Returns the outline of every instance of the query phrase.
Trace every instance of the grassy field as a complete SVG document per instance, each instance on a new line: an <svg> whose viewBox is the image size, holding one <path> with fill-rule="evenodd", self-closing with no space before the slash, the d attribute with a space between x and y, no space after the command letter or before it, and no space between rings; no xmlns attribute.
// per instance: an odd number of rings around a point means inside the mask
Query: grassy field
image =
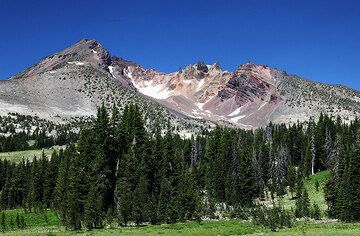
<svg viewBox="0 0 360 236"><path fill-rule="evenodd" d="M0 152L0 159L6 159L15 162L20 162L23 158L28 159L31 161L34 157L34 156L39 157L41 157L42 153L43 150L44 150L45 155L49 158L54 150L58 150L61 148L65 148L65 146L54 146L48 149L45 149L27 150L23 151L5 152Z"/></svg>
<svg viewBox="0 0 360 236"><path fill-rule="evenodd" d="M360 235L360 224L349 224L333 222L299 222L295 227L288 229L281 229L277 232L273 232L261 226L257 226L248 221L228 220L229 221L224 220L220 221L206 221L201 223L200 225L194 222L173 224L174 225L164 225L137 227L107 228L89 231L85 230L79 231L67 231L62 227L55 224L55 222L49 223L48 226L30 226L26 229L23 230L7 231L5 235L113 235L136 236L153 236L157 235L174 236L190 236L194 235L203 236L249 235L290 236L295 236L299 235L306 236L341 236Z"/></svg>
<svg viewBox="0 0 360 236"><path fill-rule="evenodd" d="M47 229L56 229L59 233L61 228L57 215L55 213L49 210L40 213L30 212L26 212L22 209L17 209L15 210L5 210L5 218L6 226L5 233L13 235L37 235L38 229L44 232L49 230ZM26 225L26 229L19 229L16 223L16 218L17 214L24 217L24 220ZM2 229L2 225L0 228Z"/></svg>
<svg viewBox="0 0 360 236"><path fill-rule="evenodd" d="M25 216L24 217L24 218L27 228L30 228L42 226L57 226L59 225L59 221L54 211L46 210L45 211L40 213L30 212L26 212L22 209L17 209L15 210L7 210L5 211L6 215L6 225L9 226L10 221L11 217L15 222L16 216L17 214Z"/></svg>
<svg viewBox="0 0 360 236"><path fill-rule="evenodd" d="M310 177L304 181L304 185L308 191L311 204L313 204L313 202L316 202L319 206L322 212L322 217L326 217L325 212L327 208L326 202L324 196L323 189L325 185L327 179L330 173L329 171L324 171L316 174ZM290 199L292 198L292 197L290 193L289 193L282 197L283 198L278 199L284 207L286 209L295 209L295 200ZM272 204L271 203L270 198L265 201L260 202L266 205ZM319 191L316 191L315 182L318 181L319 183Z"/></svg>

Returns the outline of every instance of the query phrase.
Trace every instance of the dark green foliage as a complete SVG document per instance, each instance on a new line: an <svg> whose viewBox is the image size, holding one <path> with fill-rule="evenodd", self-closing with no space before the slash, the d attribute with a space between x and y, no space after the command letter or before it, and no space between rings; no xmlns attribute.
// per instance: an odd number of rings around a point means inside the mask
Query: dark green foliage
<svg viewBox="0 0 360 236"><path fill-rule="evenodd" d="M78 123L74 124L56 124L52 122L40 119L36 116L27 116L14 113L9 113L8 116L0 116L0 151L2 152L26 150L37 148L35 149L47 148L56 145L61 145L73 143L78 139L79 134L71 129L82 124ZM35 145L29 145L28 141L35 140ZM33 126L37 128L31 133L30 131ZM15 127L23 131L18 132ZM55 130L56 135L51 133Z"/></svg>
<svg viewBox="0 0 360 236"><path fill-rule="evenodd" d="M5 233L6 229L6 217L5 212L2 212L1 215L1 228L3 233Z"/></svg>
<svg viewBox="0 0 360 236"><path fill-rule="evenodd" d="M17 213L16 216L16 226L19 228L21 228L21 225L19 213Z"/></svg>
<svg viewBox="0 0 360 236"><path fill-rule="evenodd" d="M306 188L304 188L300 196L298 198L297 196L295 207L295 217L298 218L306 217L310 217L310 200Z"/></svg>
<svg viewBox="0 0 360 236"><path fill-rule="evenodd" d="M71 162L69 169L69 175L68 186L65 198L65 217L63 221L66 227L76 230L81 228L81 220L83 211L82 204L84 196L81 191L83 186L82 183L83 177L82 179L81 173L82 167L77 165L79 164L77 160L79 159L75 154Z"/></svg>
<svg viewBox="0 0 360 236"><path fill-rule="evenodd" d="M250 216L252 216L251 213L251 209L247 207L243 207L240 205L236 205L231 212L230 215L231 218L239 219L243 219L245 220L249 219Z"/></svg>
<svg viewBox="0 0 360 236"><path fill-rule="evenodd" d="M311 218L318 220L322 219L321 218L321 212L319 207L318 204L317 205L314 201L311 211Z"/></svg>
<svg viewBox="0 0 360 236"><path fill-rule="evenodd" d="M25 220L23 215L21 215L20 218L20 228L22 229L26 228L26 225Z"/></svg>
<svg viewBox="0 0 360 236"><path fill-rule="evenodd" d="M14 230L15 226L15 223L12 215L10 215L9 220L9 226L11 230Z"/></svg>
<svg viewBox="0 0 360 236"><path fill-rule="evenodd" d="M85 200L84 207L84 220L85 226L89 229L91 229L102 226L101 207L101 203L99 195L95 185L92 185L88 194Z"/></svg>
<svg viewBox="0 0 360 236"><path fill-rule="evenodd" d="M335 143L337 147L334 163L331 170L332 174L325 187L325 198L329 207L328 214L330 217L337 218L344 221L360 221L360 216L359 212L360 208L360 203L359 199L360 195L360 148L359 121L357 120L351 123L349 127L343 130L342 136L338 137ZM349 145L349 140L355 140L351 145Z"/></svg>
<svg viewBox="0 0 360 236"><path fill-rule="evenodd" d="M288 174L287 181L289 186L289 190L291 194L292 198L293 197L296 189L296 168L294 167L295 166L289 165L288 170Z"/></svg>
<svg viewBox="0 0 360 236"><path fill-rule="evenodd" d="M316 191L319 191L319 187L320 185L317 179L315 182L315 187Z"/></svg>
<svg viewBox="0 0 360 236"><path fill-rule="evenodd" d="M290 229L293 225L293 218L290 213L288 213L280 206L275 206L272 208L268 208L264 206L256 206L252 211L252 218L254 223L257 224L263 225L270 228L272 231L276 231L277 229L286 227Z"/></svg>
<svg viewBox="0 0 360 236"><path fill-rule="evenodd" d="M27 211L43 212L45 208L53 208L57 213L62 223L69 229L76 230L85 227L89 229L101 227L115 222L124 225L132 224L141 225L148 222L152 224L173 223L190 220L200 222L203 217L215 218L222 214L237 218L249 218L249 210L254 207L254 199L267 197L269 190L272 197L282 197L288 188L296 202L295 217L307 217L320 218L320 211L317 205L311 206L307 191L304 188L303 179L313 173L329 167L333 173L325 188L326 199L329 204L329 215L343 220L355 221L359 220L360 178L360 142L351 142L359 138L359 120L348 125L335 121L326 115L322 115L318 122L311 120L307 129L305 125L299 123L291 126L269 124L268 127L250 131L217 126L214 130L205 132L186 140L173 132L173 128L168 121L167 130L162 130L159 123L155 122L155 126L148 130L138 105L127 105L121 114L114 105L110 114L103 104L98 110L97 119L87 128L81 130L77 145L70 142L65 149L53 153L50 160L44 156L38 157L31 162L24 160L17 164L4 160L0 160L0 204L3 209L22 207ZM292 226L292 219L280 206L270 209L259 207L253 211L255 221L275 229ZM22 215L16 215L16 226L26 227ZM45 142L44 132L40 129L35 132L39 138L38 143Z"/></svg>

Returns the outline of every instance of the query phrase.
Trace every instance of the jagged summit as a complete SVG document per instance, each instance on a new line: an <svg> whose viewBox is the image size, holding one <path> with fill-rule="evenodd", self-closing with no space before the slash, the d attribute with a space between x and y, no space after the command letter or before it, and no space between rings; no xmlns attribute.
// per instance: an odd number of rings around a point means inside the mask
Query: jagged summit
<svg viewBox="0 0 360 236"><path fill-rule="evenodd" d="M168 74L152 69L145 69L140 65L117 56L113 56L97 41L93 39L82 39L73 45L57 53L46 57L38 63L15 75L8 81L0 81L0 107L4 112L13 110L29 114L41 114L48 117L62 117L79 116L95 114L96 106L105 101L110 104L115 101L120 104L124 104L129 101L140 100L145 104L160 104L176 117L185 117L190 120L220 122L224 122L246 128L252 128L265 125L270 121L291 123L306 120L311 116L316 116L323 112L341 115L350 120L360 113L360 97L359 92L342 86L333 86L313 82L265 65L260 65L250 62L238 66L234 72L223 71L219 63L209 64L200 61L178 71ZM150 110L153 105L146 105Z"/></svg>

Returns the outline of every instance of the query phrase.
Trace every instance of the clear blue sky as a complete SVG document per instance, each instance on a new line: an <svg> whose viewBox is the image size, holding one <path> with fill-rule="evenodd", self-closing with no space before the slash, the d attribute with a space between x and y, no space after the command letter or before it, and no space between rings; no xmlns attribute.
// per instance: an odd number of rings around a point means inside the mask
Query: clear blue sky
<svg viewBox="0 0 360 236"><path fill-rule="evenodd" d="M156 1L122 0L117 1L73 0L41 0L0 0L0 78L5 79L38 61L48 55L64 48L83 38L96 38L113 54L136 62L147 68L153 68L165 72L171 72L199 60L209 63L219 61L224 69L233 70L239 65L250 60L256 63L276 67L312 80L335 84L343 84L360 90L360 1L302 0L267 1L253 0L242 1L210 0L205 1L173 0Z"/></svg>

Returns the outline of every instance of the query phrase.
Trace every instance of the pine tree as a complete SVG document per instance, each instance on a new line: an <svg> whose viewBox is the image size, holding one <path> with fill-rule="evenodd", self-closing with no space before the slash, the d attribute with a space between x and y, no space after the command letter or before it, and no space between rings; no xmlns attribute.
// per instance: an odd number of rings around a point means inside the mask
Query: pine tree
<svg viewBox="0 0 360 236"><path fill-rule="evenodd" d="M217 200L221 200L222 199L222 195L221 191L222 187L221 178L218 178L221 173L219 173L217 168L221 165L221 161L219 160L218 151L218 144L220 143L221 131L220 127L217 126L210 136L208 138L205 149L205 159L207 163L206 170L205 168L206 187L209 193L209 196Z"/></svg>
<svg viewBox="0 0 360 236"><path fill-rule="evenodd" d="M1 214L1 224L2 232L5 233L6 229L6 218L4 210Z"/></svg>
<svg viewBox="0 0 360 236"><path fill-rule="evenodd" d="M6 177L5 179L5 183L2 189L0 201L1 205L1 209L5 209L8 208L10 202L9 198L11 186L10 179L10 177Z"/></svg>
<svg viewBox="0 0 360 236"><path fill-rule="evenodd" d="M69 229L76 230L81 228L81 223L82 209L80 197L81 199L81 197L76 185L77 185L77 177L76 175L71 173L70 176L69 182L69 186L68 190L66 194L65 204L66 204L65 215L66 219L65 224Z"/></svg>
<svg viewBox="0 0 360 236"><path fill-rule="evenodd" d="M309 217L310 215L310 201L308 193L306 189L305 187L302 195L302 215L305 217Z"/></svg>
<svg viewBox="0 0 360 236"><path fill-rule="evenodd" d="M92 229L98 227L102 225L101 219L102 221L101 212L102 212L101 207L101 202L98 193L94 184L93 183L88 194L85 200L84 207L84 221L85 225L88 229Z"/></svg>
<svg viewBox="0 0 360 236"><path fill-rule="evenodd" d="M287 180L289 186L289 190L291 194L292 199L294 196L296 185L296 169L293 165L289 165L288 169L288 173Z"/></svg>
<svg viewBox="0 0 360 236"><path fill-rule="evenodd" d="M49 208L53 199L54 195L54 192L58 170L58 155L56 151L54 151L51 156L51 158L47 167L45 170L44 181L44 192L43 201L46 207Z"/></svg>
<svg viewBox="0 0 360 236"><path fill-rule="evenodd" d="M147 184L145 176L141 176L138 181L137 185L134 190L133 201L133 212L134 220L137 225L141 224L147 220L148 210L148 201L149 201L147 193Z"/></svg>
<svg viewBox="0 0 360 236"><path fill-rule="evenodd" d="M316 191L319 191L320 184L319 184L318 180L315 180L315 187Z"/></svg>
<svg viewBox="0 0 360 236"><path fill-rule="evenodd" d="M78 154L74 146L70 147L70 152L72 156L70 160L68 175L68 184L64 198L63 212L65 215L64 221L66 226L71 229L76 230L81 228L81 222L83 214L83 204L85 200L86 194L88 187L86 181L85 173L83 172L84 168L84 161Z"/></svg>
<svg viewBox="0 0 360 236"><path fill-rule="evenodd" d="M303 176L302 176L300 171L297 171L296 184L296 198L300 198L302 196L302 192L304 187L303 178Z"/></svg>
<svg viewBox="0 0 360 236"><path fill-rule="evenodd" d="M263 173L261 163L258 159L256 154L256 150L254 148L252 158L252 163L254 171L254 175L256 180L256 184L259 190L260 194L264 194L265 184L263 177ZM261 154L259 154L259 158L261 161Z"/></svg>
<svg viewBox="0 0 360 236"><path fill-rule="evenodd" d="M311 144L310 142L306 145L305 149L304 166L303 173L305 177L307 177L311 175L312 169L312 155L311 148Z"/></svg>
<svg viewBox="0 0 360 236"><path fill-rule="evenodd" d="M238 200L236 203L242 206L248 206L252 204L252 200L256 195L257 194L256 189L254 173L251 162L251 155L252 151L251 149L251 145L244 143L245 144L241 150L240 148L239 157L239 172L238 181L239 185L237 187L236 191L236 195Z"/></svg>
<svg viewBox="0 0 360 236"><path fill-rule="evenodd" d="M295 209L294 214L296 218L299 218L303 217L302 206L302 195L298 195L296 199L295 205Z"/></svg>
<svg viewBox="0 0 360 236"><path fill-rule="evenodd" d="M195 179L194 171L193 167L183 170L183 174L180 181L179 185L178 203L177 210L180 220L191 220L196 219L198 222L201 221L201 200L200 193L197 187Z"/></svg>
<svg viewBox="0 0 360 236"><path fill-rule="evenodd" d="M330 168L333 164L334 160L334 148L332 139L331 135L330 130L327 126L326 128L325 143L324 147L325 151L325 166L326 168Z"/></svg>
<svg viewBox="0 0 360 236"><path fill-rule="evenodd" d="M17 228L21 228L21 225L19 213L17 211L16 216L16 224Z"/></svg>
<svg viewBox="0 0 360 236"><path fill-rule="evenodd" d="M11 230L14 230L15 226L15 223L12 215L10 215L9 220L9 225Z"/></svg>
<svg viewBox="0 0 360 236"><path fill-rule="evenodd" d="M309 196L307 190L303 185L303 183L301 179L298 179L298 183L296 196L295 211L295 217L300 218L305 217L309 217L310 215L310 206L311 208Z"/></svg>
<svg viewBox="0 0 360 236"><path fill-rule="evenodd" d="M157 217L158 221L164 223L168 222L169 219L168 214L168 207L169 207L172 190L171 184L170 184L169 180L165 177L163 177L161 184L161 189L158 203L157 210Z"/></svg>
<svg viewBox="0 0 360 236"><path fill-rule="evenodd" d="M54 206L58 213L61 221L64 222L66 221L66 211L67 207L66 202L66 194L68 191L68 182L69 163L70 155L72 155L70 149L66 149L65 154L64 154L62 150L60 150L59 157L60 161L60 165L58 171L55 189L54 192Z"/></svg>
<svg viewBox="0 0 360 236"><path fill-rule="evenodd" d="M352 221L356 221L360 220L360 135L358 135L358 139L352 147L351 150L350 160L347 172L346 193L347 215L348 215L347 220Z"/></svg>
<svg viewBox="0 0 360 236"><path fill-rule="evenodd" d="M161 181L162 171L161 169L163 161L163 141L161 135L161 131L158 123L156 123L156 127L153 141L151 147L152 147L151 154L146 160L146 169L149 188L149 200L148 209L149 209L148 213L151 224L158 224L157 213L157 207L160 194L161 186Z"/></svg>
<svg viewBox="0 0 360 236"><path fill-rule="evenodd" d="M122 178L121 176L117 182L117 198L118 200L116 208L117 209L118 217L119 222L125 226L126 226L128 222L131 218L132 216L132 208L133 204L132 203L132 196L131 187L129 181L127 177L123 176Z"/></svg>
<svg viewBox="0 0 360 236"><path fill-rule="evenodd" d="M287 151L283 146L281 146L276 156L275 157L275 164L276 162L275 169L275 178L277 189L276 193L277 193L278 196L281 196L285 194L285 188L286 182L285 182L287 174L288 165L287 154L288 156Z"/></svg>
<svg viewBox="0 0 360 236"><path fill-rule="evenodd" d="M26 227L26 225L25 220L23 215L21 215L20 220L21 229L25 229Z"/></svg>
<svg viewBox="0 0 360 236"><path fill-rule="evenodd" d="M94 169L93 173L94 177L100 196L102 203L102 208L106 212L109 207L113 207L112 205L114 198L115 183L116 157L112 156L114 150L111 150L110 143L111 139L110 132L109 116L107 110L103 104L99 109L98 107L97 117L94 129L96 136L95 140L97 145L95 151Z"/></svg>
<svg viewBox="0 0 360 236"><path fill-rule="evenodd" d="M135 150L134 152L136 142L136 138L133 138L133 142L130 147L130 151L120 159L120 166L123 168L119 168L117 174L116 195L117 203L116 208L118 216L118 219L120 223L126 226L128 221L132 220L133 214L133 204L134 206L133 198L133 194L134 186L133 188L134 180L133 176L135 169L134 164L136 161L135 154ZM123 127L128 127L125 129L129 129L129 123L132 121L128 118L129 112L123 114ZM129 119L125 124L125 118ZM131 111L131 108L128 109ZM125 138L128 139L128 137Z"/></svg>
<svg viewBox="0 0 360 236"><path fill-rule="evenodd" d="M311 213L311 217L314 219L319 220L321 219L321 212L319 207L317 203L316 205L316 201L315 203L314 201Z"/></svg>

